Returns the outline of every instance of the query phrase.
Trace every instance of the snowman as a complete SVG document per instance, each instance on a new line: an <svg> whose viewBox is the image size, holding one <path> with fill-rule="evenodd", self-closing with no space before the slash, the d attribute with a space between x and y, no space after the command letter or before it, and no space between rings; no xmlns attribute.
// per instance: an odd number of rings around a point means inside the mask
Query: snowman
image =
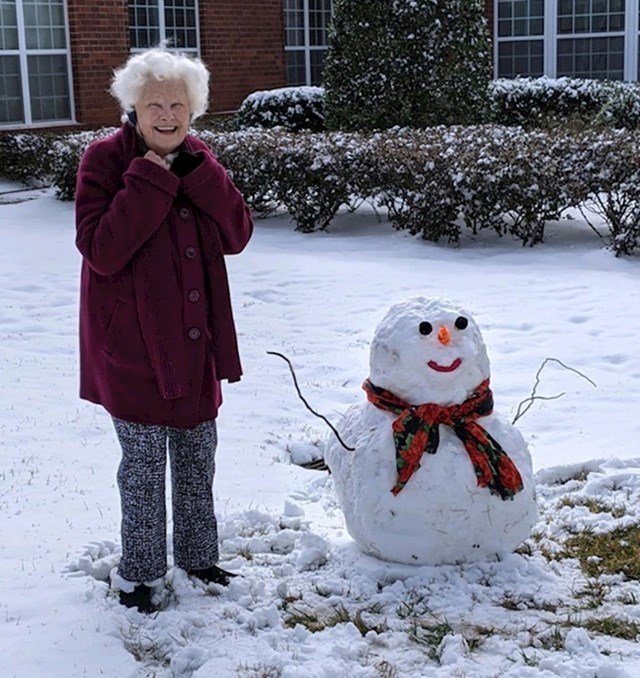
<svg viewBox="0 0 640 678"><path fill-rule="evenodd" d="M470 313L445 300L415 296L392 307L376 328L370 351L370 375L363 385L367 401L349 408L336 428L350 452L333 435L327 443L324 456L333 477L336 493L344 514L348 531L363 551L380 559L411 564L449 564L494 558L511 552L528 536L537 516L532 463L525 441L515 427L493 412L493 400L489 385L490 363L479 328Z"/></svg>

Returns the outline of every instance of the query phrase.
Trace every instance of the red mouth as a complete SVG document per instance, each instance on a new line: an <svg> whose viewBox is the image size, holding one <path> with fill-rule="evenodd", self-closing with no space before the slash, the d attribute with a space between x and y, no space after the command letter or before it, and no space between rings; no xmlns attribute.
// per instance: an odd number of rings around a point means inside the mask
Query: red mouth
<svg viewBox="0 0 640 678"><path fill-rule="evenodd" d="M462 361L460 358L456 358L453 363L447 366L440 365L434 361L430 361L427 363L429 367L436 371L441 372L451 372L457 369L461 365Z"/></svg>

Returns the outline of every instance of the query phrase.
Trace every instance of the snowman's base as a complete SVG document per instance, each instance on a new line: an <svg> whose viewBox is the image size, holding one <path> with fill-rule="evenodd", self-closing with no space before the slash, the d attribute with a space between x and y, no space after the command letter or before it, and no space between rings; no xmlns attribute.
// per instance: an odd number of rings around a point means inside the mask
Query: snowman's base
<svg viewBox="0 0 640 678"><path fill-rule="evenodd" d="M493 551L487 551L479 549L463 554L459 554L457 558L452 557L440 556L429 557L424 554L419 555L411 554L408 558L403 554L395 554L383 553L375 548L368 547L356 541L358 548L365 554L385 562L417 566L433 566L460 565L477 562L495 562L503 559L516 550L519 545L511 549L501 549Z"/></svg>
<svg viewBox="0 0 640 678"><path fill-rule="evenodd" d="M414 565L436 565L455 564L496 559L514 552L529 536L537 515L537 510L534 498L526 490L512 500L503 501L489 496L485 489L485 494L479 493L485 501L484 510L469 511L456 506L453 500L449 506L433 501L431 511L417 511L405 501L384 497L377 501L371 501L366 509L354 513L348 509L344 512L347 530L362 551L381 560Z"/></svg>

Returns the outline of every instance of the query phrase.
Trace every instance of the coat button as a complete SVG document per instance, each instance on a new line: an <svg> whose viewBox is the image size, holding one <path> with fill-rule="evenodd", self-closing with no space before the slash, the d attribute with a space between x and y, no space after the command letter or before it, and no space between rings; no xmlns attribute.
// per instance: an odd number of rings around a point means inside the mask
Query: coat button
<svg viewBox="0 0 640 678"><path fill-rule="evenodd" d="M188 337L194 341L200 338L201 334L200 330L197 328L193 327L189 329L188 333Z"/></svg>
<svg viewBox="0 0 640 678"><path fill-rule="evenodd" d="M199 301L200 297L200 293L199 291L194 289L195 290L191 290L188 294L188 298L190 302L195 302Z"/></svg>
<svg viewBox="0 0 640 678"><path fill-rule="evenodd" d="M181 208L179 211L179 215L183 220L187 220L191 215L191 211L189 209L185 208Z"/></svg>
<svg viewBox="0 0 640 678"><path fill-rule="evenodd" d="M186 258L190 259L194 259L196 256L197 252L195 247L192 246L186 247L185 252L184 251Z"/></svg>

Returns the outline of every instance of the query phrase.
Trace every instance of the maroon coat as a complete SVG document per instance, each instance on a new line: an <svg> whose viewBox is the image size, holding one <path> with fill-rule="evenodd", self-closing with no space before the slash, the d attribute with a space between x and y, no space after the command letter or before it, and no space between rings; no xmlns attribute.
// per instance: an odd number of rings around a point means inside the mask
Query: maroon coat
<svg viewBox="0 0 640 678"><path fill-rule="evenodd" d="M129 421L187 428L216 417L221 401L220 380L237 381L242 374L223 255L238 253L246 246L253 229L250 214L241 195L206 145L195 137L187 136L186 149L200 158L200 164L182 179L142 156L133 127L126 123L116 134L91 144L85 152L78 171L76 201L77 247L83 255L80 304L80 397L104 406L112 416Z"/></svg>

